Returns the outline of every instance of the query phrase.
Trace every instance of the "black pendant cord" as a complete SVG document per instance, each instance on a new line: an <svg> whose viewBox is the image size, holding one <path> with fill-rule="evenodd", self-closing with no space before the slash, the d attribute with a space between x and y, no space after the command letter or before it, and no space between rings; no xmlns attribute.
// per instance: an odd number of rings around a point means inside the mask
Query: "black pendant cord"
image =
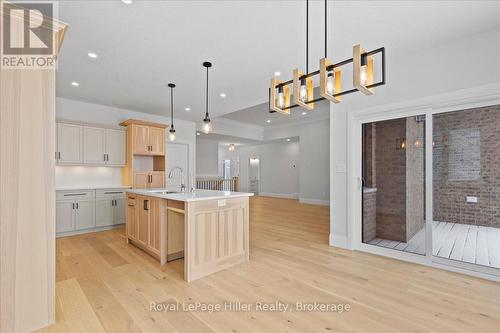
<svg viewBox="0 0 500 333"><path fill-rule="evenodd" d="M169 83L168 86L170 88L171 92L171 121L170 132L175 132L174 127L174 110L173 112L174 106L174 98L173 89L175 88L175 84L173 83Z"/></svg>
<svg viewBox="0 0 500 333"><path fill-rule="evenodd" d="M325 15L325 19L324 23L325 33L324 32L325 36L325 58L327 58L327 27L328 29L327 22L327 14L328 16L327 6L328 0L325 0L325 9L324 7Z"/></svg>
<svg viewBox="0 0 500 333"><path fill-rule="evenodd" d="M208 70L209 72L209 67L207 67L206 70L206 113L205 117L206 119L209 118L208 108L209 100L209 75Z"/></svg>
<svg viewBox="0 0 500 333"><path fill-rule="evenodd" d="M173 97L174 99L173 94L173 86L171 89L171 128L174 128L173 115L173 103L174 105Z"/></svg>
<svg viewBox="0 0 500 333"><path fill-rule="evenodd" d="M306 73L309 73L308 66L308 57L309 55L308 50L309 46L308 33L308 29L309 27L308 22L309 6L309 2L310 1L306 0Z"/></svg>

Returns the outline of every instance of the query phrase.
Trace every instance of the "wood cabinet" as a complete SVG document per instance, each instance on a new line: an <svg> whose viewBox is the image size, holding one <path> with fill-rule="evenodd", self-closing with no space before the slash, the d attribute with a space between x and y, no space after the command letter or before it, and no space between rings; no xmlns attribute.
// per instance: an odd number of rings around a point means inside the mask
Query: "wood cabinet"
<svg viewBox="0 0 500 333"><path fill-rule="evenodd" d="M151 127L150 126L149 131L150 154L153 155L164 156L165 154L165 129L163 128L155 127Z"/></svg>
<svg viewBox="0 0 500 333"><path fill-rule="evenodd" d="M163 203L161 199L155 199L150 197L136 196L128 196L127 217L127 237L137 242L144 249L155 254L159 257L160 255L161 241L161 226L163 219Z"/></svg>
<svg viewBox="0 0 500 333"><path fill-rule="evenodd" d="M166 145L165 140L165 129L168 125L138 120L130 119L119 124L126 127L127 135L127 156L126 167L124 170L124 184L137 188L161 188L165 187L165 167L166 163L165 158Z"/></svg>
<svg viewBox="0 0 500 333"><path fill-rule="evenodd" d="M126 218L126 227L127 239L137 240L138 224L138 217L139 219L138 213L139 211L137 203L137 198L133 197L127 197Z"/></svg>
<svg viewBox="0 0 500 333"><path fill-rule="evenodd" d="M87 165L97 165L124 166L126 163L126 134L123 130L59 122L57 125L57 143L56 160L58 164Z"/></svg>
<svg viewBox="0 0 500 333"><path fill-rule="evenodd" d="M142 188L160 188L164 187L165 181L165 173L162 171L153 171L151 172L134 172L134 178L133 187L141 189Z"/></svg>
<svg viewBox="0 0 500 333"><path fill-rule="evenodd" d="M59 164L83 164L83 130L82 126L78 125L62 123L57 123L57 146L56 159Z"/></svg>
<svg viewBox="0 0 500 333"><path fill-rule="evenodd" d="M163 208L163 199L154 199L150 198L149 223L149 236L148 247L154 252L158 255L160 255L160 251L161 245L160 243L161 239L160 237L161 233L161 224L163 220L163 215L162 217L163 212L162 208Z"/></svg>
<svg viewBox="0 0 500 333"><path fill-rule="evenodd" d="M133 153L139 155L150 155L149 126L141 125L131 125L132 133Z"/></svg>
<svg viewBox="0 0 500 333"><path fill-rule="evenodd" d="M165 156L165 129L160 127L151 126L138 124L131 124L131 129L133 140L132 139L133 147L133 153L137 155L148 155Z"/></svg>

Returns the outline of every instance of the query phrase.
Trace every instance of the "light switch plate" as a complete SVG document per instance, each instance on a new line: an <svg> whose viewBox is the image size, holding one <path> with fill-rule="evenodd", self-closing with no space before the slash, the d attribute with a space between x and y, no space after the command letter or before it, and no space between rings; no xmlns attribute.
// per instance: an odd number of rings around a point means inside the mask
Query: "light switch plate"
<svg viewBox="0 0 500 333"><path fill-rule="evenodd" d="M217 203L218 207L222 207L226 206L226 200L224 199L222 200L218 200Z"/></svg>
<svg viewBox="0 0 500 333"><path fill-rule="evenodd" d="M478 203L478 198L475 196L467 196L466 198L466 202L469 203Z"/></svg>

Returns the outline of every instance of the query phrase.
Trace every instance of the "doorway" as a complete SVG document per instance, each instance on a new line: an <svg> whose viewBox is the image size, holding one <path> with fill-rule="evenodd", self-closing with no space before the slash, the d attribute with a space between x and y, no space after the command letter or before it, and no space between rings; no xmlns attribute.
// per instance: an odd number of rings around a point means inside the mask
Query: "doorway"
<svg viewBox="0 0 500 333"><path fill-rule="evenodd" d="M257 157L251 157L253 158L249 158L249 162L248 183L248 191L253 193L257 195L260 191L260 159Z"/></svg>
<svg viewBox="0 0 500 333"><path fill-rule="evenodd" d="M184 143L174 142L168 142L167 147L167 155L166 182L166 186L168 190L175 191L180 191L183 184L186 190L190 188L190 178L189 155L189 145Z"/></svg>
<svg viewBox="0 0 500 333"><path fill-rule="evenodd" d="M438 109L414 110L413 116L402 110L389 115L366 116L351 120L356 130L352 136L353 151L349 160L358 167L352 170L357 175L358 185L349 190L354 223L350 226L353 248L372 253L462 272L485 277L500 276L500 168L500 133L497 128L500 123L500 105L472 108Z"/></svg>

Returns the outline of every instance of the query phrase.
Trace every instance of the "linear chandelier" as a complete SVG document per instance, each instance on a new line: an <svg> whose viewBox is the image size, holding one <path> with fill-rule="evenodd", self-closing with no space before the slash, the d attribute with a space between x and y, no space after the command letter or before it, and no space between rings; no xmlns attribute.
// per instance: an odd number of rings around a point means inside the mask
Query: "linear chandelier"
<svg viewBox="0 0 500 333"><path fill-rule="evenodd" d="M326 99L335 103L341 102L342 96L359 91L367 95L372 95L374 92L373 88L381 85L385 85L385 48L383 47L367 52L358 44L353 47L353 57L337 63L332 63L327 56L327 10L328 0L325 0L325 17L324 21L325 29L325 57L320 60L319 70L310 72L308 67L309 63L308 55L309 37L308 32L309 1L306 0L306 72L304 73L298 69L293 69L293 79L288 81L283 82L274 77L271 80L269 94L269 113L277 112L288 115L290 114L290 109L300 106L308 110L313 110L315 102ZM353 89L342 90L342 67L352 63L353 69ZM374 75L375 69L373 56L381 52L381 80L374 83ZM314 94L313 77L319 74L319 91L320 97L315 98ZM293 94L293 104L292 102L290 85L292 86Z"/></svg>

